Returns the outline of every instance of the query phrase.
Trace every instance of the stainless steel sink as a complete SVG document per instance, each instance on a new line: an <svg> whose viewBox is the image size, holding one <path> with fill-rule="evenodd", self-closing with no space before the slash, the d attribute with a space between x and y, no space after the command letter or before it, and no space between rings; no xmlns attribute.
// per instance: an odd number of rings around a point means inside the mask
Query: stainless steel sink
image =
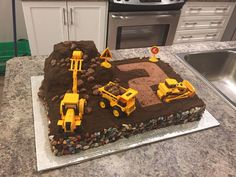
<svg viewBox="0 0 236 177"><path fill-rule="evenodd" d="M199 73L201 78L202 77L204 78L224 97L236 108L236 49L228 49L226 50L212 51L197 53L193 53L177 54L180 59L186 64L194 71Z"/></svg>

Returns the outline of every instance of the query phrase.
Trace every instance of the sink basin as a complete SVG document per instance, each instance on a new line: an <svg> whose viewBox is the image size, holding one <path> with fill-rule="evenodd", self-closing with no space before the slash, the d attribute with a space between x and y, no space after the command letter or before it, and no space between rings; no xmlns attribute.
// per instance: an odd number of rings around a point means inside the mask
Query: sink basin
<svg viewBox="0 0 236 177"><path fill-rule="evenodd" d="M178 54L179 58L192 69L198 72L202 78L206 80L214 87L215 87L218 92L224 97L236 108L236 49L226 49L228 50L212 51L197 53L192 53Z"/></svg>

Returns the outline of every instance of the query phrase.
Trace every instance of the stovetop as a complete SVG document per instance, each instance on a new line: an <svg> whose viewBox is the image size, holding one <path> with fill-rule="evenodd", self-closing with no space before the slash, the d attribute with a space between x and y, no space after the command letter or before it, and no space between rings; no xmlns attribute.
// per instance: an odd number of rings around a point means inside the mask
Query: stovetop
<svg viewBox="0 0 236 177"><path fill-rule="evenodd" d="M180 10L184 4L185 2L185 0L110 0L109 3L109 11L112 12L123 12L142 11L157 11L176 10Z"/></svg>

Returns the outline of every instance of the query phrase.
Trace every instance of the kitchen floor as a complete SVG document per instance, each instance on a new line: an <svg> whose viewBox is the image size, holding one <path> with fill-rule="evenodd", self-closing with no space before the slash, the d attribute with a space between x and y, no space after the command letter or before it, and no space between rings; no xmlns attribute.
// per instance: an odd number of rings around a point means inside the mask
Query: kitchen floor
<svg viewBox="0 0 236 177"><path fill-rule="evenodd" d="M0 76L0 106L1 104L2 97L2 93L4 82L4 76Z"/></svg>

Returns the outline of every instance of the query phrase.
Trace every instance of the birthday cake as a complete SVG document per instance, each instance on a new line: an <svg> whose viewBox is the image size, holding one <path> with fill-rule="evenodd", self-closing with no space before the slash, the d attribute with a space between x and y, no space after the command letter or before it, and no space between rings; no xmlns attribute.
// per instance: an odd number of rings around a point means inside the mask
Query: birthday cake
<svg viewBox="0 0 236 177"><path fill-rule="evenodd" d="M101 55L92 41L68 41L54 45L54 50L45 61L44 72L44 79L38 93L44 104L47 111L49 133L48 133L52 151L57 156L77 153L81 151L111 143L122 138L127 138L131 136L164 127L200 120L205 108L204 102L196 95L193 87L189 82L182 79L169 65L160 59L157 61L149 61L149 58L137 58L115 61L107 60L112 57L108 49Z"/></svg>

